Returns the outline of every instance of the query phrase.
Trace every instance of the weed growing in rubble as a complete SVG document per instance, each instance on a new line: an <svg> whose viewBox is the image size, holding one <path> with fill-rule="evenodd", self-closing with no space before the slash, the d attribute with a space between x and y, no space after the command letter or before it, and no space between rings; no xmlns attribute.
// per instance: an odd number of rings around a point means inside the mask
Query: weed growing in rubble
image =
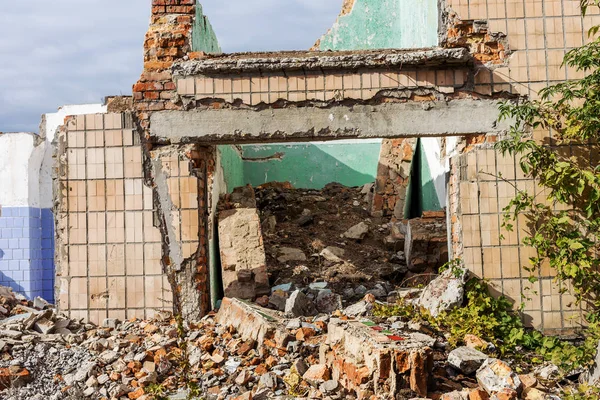
<svg viewBox="0 0 600 400"><path fill-rule="evenodd" d="M465 306L441 314L436 320L437 326L449 332L451 336L449 341L451 345L455 346L459 344L467 334L472 334L491 342L500 349L504 351L512 347L511 334L516 330L523 330L523 325L521 319L512 309L512 303L503 296L496 298L490 295L487 283L473 277L466 284L465 289L467 302ZM510 347L504 349L505 345Z"/></svg>
<svg viewBox="0 0 600 400"><path fill-rule="evenodd" d="M151 395L157 400L165 400L167 399L166 394L166 390L164 386L160 384L154 383L149 384L145 389L145 393Z"/></svg>
<svg viewBox="0 0 600 400"><path fill-rule="evenodd" d="M475 335L493 344L496 352L503 356L510 356L518 358L528 352L528 362L533 363L551 362L567 373L583 366L592 366L600 333L589 334L583 342L577 345L551 336L545 336L541 332L525 328L511 301L503 296L495 297L490 294L487 282L472 277L465 285L466 299L464 306L442 313L436 318L421 310L416 309L402 300L393 305L375 304L373 312L375 316L382 318L397 316L403 319L427 323L437 331L449 333L448 343L453 347L461 345L467 334ZM590 332L600 332L600 329L594 328Z"/></svg>

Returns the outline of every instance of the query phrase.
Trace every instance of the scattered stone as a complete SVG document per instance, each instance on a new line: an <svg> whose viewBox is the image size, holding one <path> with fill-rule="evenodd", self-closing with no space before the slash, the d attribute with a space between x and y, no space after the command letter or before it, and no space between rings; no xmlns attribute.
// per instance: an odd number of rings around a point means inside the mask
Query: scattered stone
<svg viewBox="0 0 600 400"><path fill-rule="evenodd" d="M428 311L432 317L437 317L441 312L451 310L463 304L464 296L464 286L468 272L462 268L457 272L452 269L445 270L439 277L435 279L424 289L418 302L418 305Z"/></svg>
<svg viewBox="0 0 600 400"><path fill-rule="evenodd" d="M285 314L291 317L308 316L313 316L317 314L314 304L304 293L299 290L294 291L286 301Z"/></svg>
<svg viewBox="0 0 600 400"><path fill-rule="evenodd" d="M511 368L503 361L496 359L488 358L483 364L476 374L476 377L479 384L490 395L500 392L505 389L509 389L518 392L522 389L522 384L517 374L513 372Z"/></svg>
<svg viewBox="0 0 600 400"><path fill-rule="evenodd" d="M302 377L307 382L314 387L318 387L321 384L330 379L330 372L329 368L325 365L321 364L317 364L310 367Z"/></svg>
<svg viewBox="0 0 600 400"><path fill-rule="evenodd" d="M317 295L316 304L316 308L318 312L328 314L332 313L337 310L341 310L343 308L341 296L330 291L325 290L321 290Z"/></svg>
<svg viewBox="0 0 600 400"><path fill-rule="evenodd" d="M319 388L320 391L325 394L330 394L334 392L338 389L338 385L339 387L338 381L334 380L328 380L320 385Z"/></svg>
<svg viewBox="0 0 600 400"><path fill-rule="evenodd" d="M276 260L281 263L285 263L295 261L305 261L307 260L306 256L302 250L295 248L283 247L279 249L279 255Z"/></svg>
<svg viewBox="0 0 600 400"><path fill-rule="evenodd" d="M356 225L355 225L348 230L343 234L343 237L354 240L360 240L364 239L367 234L369 233L370 229L368 225L364 222L362 222Z"/></svg>
<svg viewBox="0 0 600 400"><path fill-rule="evenodd" d="M476 372L489 357L485 354L477 350L467 347L459 347L448 354L448 363L460 371L467 375L470 375Z"/></svg>

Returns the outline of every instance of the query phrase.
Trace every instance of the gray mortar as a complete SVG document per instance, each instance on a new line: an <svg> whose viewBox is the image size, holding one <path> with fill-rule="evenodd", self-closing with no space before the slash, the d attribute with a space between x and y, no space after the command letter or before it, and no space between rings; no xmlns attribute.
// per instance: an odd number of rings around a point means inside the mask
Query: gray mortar
<svg viewBox="0 0 600 400"><path fill-rule="evenodd" d="M276 72L297 70L308 71L337 70L353 70L365 68L384 68L414 66L424 67L429 66L462 66L472 64L473 59L468 50L463 48L444 49L440 48L435 49L401 50L367 51L350 53L340 52L274 53L243 53L232 55L209 56L200 60L192 60L177 62L172 66L172 71L175 76L185 76L203 74L233 73L246 72Z"/></svg>
<svg viewBox="0 0 600 400"><path fill-rule="evenodd" d="M491 133L499 134L507 129L509 125L506 121L497 123L500 101L488 99L477 100L469 99L459 100L394 103L385 103L378 105L341 105L327 109L312 107L291 107L283 109L265 109L257 111L244 109L234 109L175 111L154 112L151 116L151 138L154 142L167 143L199 143L203 144L252 143L284 141L332 140L350 138L393 138L453 136L470 134Z"/></svg>

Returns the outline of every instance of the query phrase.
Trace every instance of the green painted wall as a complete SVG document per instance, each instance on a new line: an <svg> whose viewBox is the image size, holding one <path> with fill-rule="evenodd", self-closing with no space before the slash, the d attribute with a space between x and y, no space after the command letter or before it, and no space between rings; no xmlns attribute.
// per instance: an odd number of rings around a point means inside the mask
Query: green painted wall
<svg viewBox="0 0 600 400"><path fill-rule="evenodd" d="M438 0L355 0L354 7L350 13L339 17L337 21L329 32L322 37L319 48L321 50L357 50L387 48L411 48L434 47L438 45Z"/></svg>
<svg viewBox="0 0 600 400"><path fill-rule="evenodd" d="M320 189L332 182L337 182L349 186L360 186L375 180L381 147L381 140L360 140L356 141L325 142L321 143L304 143L264 145L249 145L241 146L245 160L241 159L239 154L233 146L219 146L227 190L231 192L234 188L248 184L255 186L274 181L289 181L295 188ZM265 159L281 152L281 158L275 159Z"/></svg>
<svg viewBox="0 0 600 400"><path fill-rule="evenodd" d="M220 53L222 52L215 33L207 17L203 13L202 5L198 3L196 7L196 14L192 34L192 47L193 51L198 52L202 51L206 53Z"/></svg>
<svg viewBox="0 0 600 400"><path fill-rule="evenodd" d="M405 218L417 218L421 217L423 211L437 211L443 208L440 203L438 193L435 184L436 177L433 176L426 153L427 149L424 146L425 141L418 139L417 146L411 168L411 177L407 191L407 201L405 205Z"/></svg>
<svg viewBox="0 0 600 400"><path fill-rule="evenodd" d="M227 192L231 192L234 188L246 185L244 178L244 165L240 154L232 145L223 145L221 146L217 146L220 156L221 165L223 169L224 178L227 188Z"/></svg>

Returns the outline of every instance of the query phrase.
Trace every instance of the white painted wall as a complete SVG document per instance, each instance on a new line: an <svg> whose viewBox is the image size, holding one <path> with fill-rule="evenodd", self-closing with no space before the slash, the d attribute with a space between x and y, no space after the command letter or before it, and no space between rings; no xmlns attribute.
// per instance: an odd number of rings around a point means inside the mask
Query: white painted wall
<svg viewBox="0 0 600 400"><path fill-rule="evenodd" d="M5 133L0 135L0 207L39 207L40 192L39 181L39 173L43 158L43 143L35 133Z"/></svg>
<svg viewBox="0 0 600 400"><path fill-rule="evenodd" d="M89 114L102 114L107 112L107 107L100 104L88 104L84 105L68 105L60 107L56 113L45 114L41 127L41 135L45 140L43 161L39 175L40 195L40 208L52 208L53 202L52 177L53 157L54 150L52 143L55 137L57 129L64 124L66 116L71 116Z"/></svg>

